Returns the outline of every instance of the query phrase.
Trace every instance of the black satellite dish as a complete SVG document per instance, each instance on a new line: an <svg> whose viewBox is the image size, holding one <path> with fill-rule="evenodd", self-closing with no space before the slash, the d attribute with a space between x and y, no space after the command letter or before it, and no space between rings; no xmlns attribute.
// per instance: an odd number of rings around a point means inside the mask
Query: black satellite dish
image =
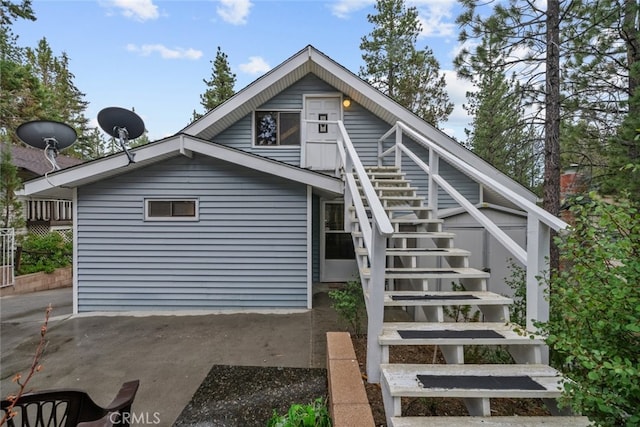
<svg viewBox="0 0 640 427"><path fill-rule="evenodd" d="M44 150L45 157L51 164L53 168L52 171L60 169L56 162L56 158L59 151L72 145L77 138L76 131L70 126L60 122L37 120L21 124L16 131L19 138L24 142L32 147Z"/></svg>
<svg viewBox="0 0 640 427"><path fill-rule="evenodd" d="M100 126L106 133L115 138L118 138L121 147L127 156L130 163L134 163L134 154L130 153L126 146L127 140L137 138L143 134L145 130L145 126L143 120L133 111L118 107L109 107L102 110L98 113L98 122Z"/></svg>

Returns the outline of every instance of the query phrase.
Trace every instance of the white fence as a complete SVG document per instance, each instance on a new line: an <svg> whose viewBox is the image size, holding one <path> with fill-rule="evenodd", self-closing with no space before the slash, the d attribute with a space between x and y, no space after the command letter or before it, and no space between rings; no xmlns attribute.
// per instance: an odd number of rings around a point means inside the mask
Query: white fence
<svg viewBox="0 0 640 427"><path fill-rule="evenodd" d="M0 228L0 287L10 286L14 284L15 276L14 266L15 252L15 232L13 228Z"/></svg>

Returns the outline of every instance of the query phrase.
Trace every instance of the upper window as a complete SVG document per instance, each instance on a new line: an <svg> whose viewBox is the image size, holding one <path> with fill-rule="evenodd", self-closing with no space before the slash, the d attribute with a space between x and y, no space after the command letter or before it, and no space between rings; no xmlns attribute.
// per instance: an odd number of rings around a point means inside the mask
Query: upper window
<svg viewBox="0 0 640 427"><path fill-rule="evenodd" d="M145 220L167 220L190 221L194 221L198 220L198 199L145 199Z"/></svg>
<svg viewBox="0 0 640 427"><path fill-rule="evenodd" d="M283 146L300 145L300 112L280 111L256 111L254 117L255 141L255 146Z"/></svg>

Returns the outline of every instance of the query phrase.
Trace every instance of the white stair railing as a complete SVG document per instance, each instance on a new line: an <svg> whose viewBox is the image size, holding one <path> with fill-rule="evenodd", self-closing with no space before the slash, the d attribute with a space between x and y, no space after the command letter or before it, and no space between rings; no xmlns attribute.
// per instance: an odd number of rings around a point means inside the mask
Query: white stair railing
<svg viewBox="0 0 640 427"><path fill-rule="evenodd" d="M538 279L546 274L546 259L549 253L549 242L551 229L558 231L569 227L566 223L517 193L446 150L401 122L397 122L393 127L378 140L379 165L383 158L393 153L395 166L401 169L404 154L429 176L428 200L430 209L436 214L438 209L438 189L441 188L448 194L516 258L527 267L527 304L526 309L527 329L534 330L534 320L547 321L549 308L544 298L545 289ZM527 215L527 246L525 250L512 239L474 205L445 180L439 173L439 159L443 159L448 163L484 186L501 194L521 208ZM403 135L407 135L410 139L426 148L429 153L429 165L403 144ZM395 133L395 141L389 149L383 152L383 143Z"/></svg>
<svg viewBox="0 0 640 427"><path fill-rule="evenodd" d="M345 227L351 230L350 217L347 207L353 204L360 229L361 230L370 261L370 277L365 289L367 304L368 327L367 332L367 375L369 383L379 383L381 374L380 367L382 360L382 350L376 338L382 333L383 325L387 238L393 235L394 229L381 203L342 121L338 121L339 134L338 141L338 150L344 167L345 185ZM366 211L356 181L357 177L371 213L371 223Z"/></svg>
<svg viewBox="0 0 640 427"><path fill-rule="evenodd" d="M382 349L377 340L383 329L386 256L387 238L393 235L394 229L381 203L342 121L329 121L305 120L305 127L311 124L322 124L328 126L337 126L337 143L338 159L343 172L345 183L344 201L345 211L344 225L346 231L352 231L353 227L349 207L354 207L359 228L368 255L370 266L370 278L361 281L368 315L367 335L372 338L367 340L367 371L368 381L372 383L379 383L381 374L380 367L382 360ZM368 215L358 187L358 181L371 215Z"/></svg>

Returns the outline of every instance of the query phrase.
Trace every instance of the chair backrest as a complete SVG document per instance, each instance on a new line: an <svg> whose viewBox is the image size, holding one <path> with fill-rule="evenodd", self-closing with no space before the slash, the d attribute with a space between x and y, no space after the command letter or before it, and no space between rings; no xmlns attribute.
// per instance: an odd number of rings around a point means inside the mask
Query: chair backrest
<svg viewBox="0 0 640 427"><path fill-rule="evenodd" d="M21 396L14 408L16 415L8 420L7 427L75 427L79 422L96 420L104 416L107 412L93 402L86 392L76 390L55 390L26 394ZM1 408L5 413L11 404L9 400L2 400Z"/></svg>

